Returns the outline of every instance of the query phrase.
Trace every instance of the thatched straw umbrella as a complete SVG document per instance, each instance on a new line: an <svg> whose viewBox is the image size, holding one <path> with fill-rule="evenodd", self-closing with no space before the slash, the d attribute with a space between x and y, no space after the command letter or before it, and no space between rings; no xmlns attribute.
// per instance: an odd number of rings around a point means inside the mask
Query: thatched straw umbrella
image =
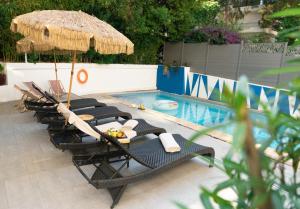
<svg viewBox="0 0 300 209"><path fill-rule="evenodd" d="M132 54L134 49L133 43L121 33L107 23L85 13L80 11L43 10L45 11L36 11L19 16L13 19L11 26L11 31L20 33L26 37L30 37L34 40L41 43L45 43L56 48L64 50L72 51L73 56L68 98L68 107L69 105L73 79L74 67L76 60L76 52L87 52L92 46L98 53L105 54Z"/></svg>
<svg viewBox="0 0 300 209"><path fill-rule="evenodd" d="M58 72L57 68L56 55L61 54L59 55L66 54L71 54L71 52L69 51L64 50L60 50L44 42L45 43L42 43L35 41L31 38L30 37L26 37L22 39L18 41L17 40L16 47L18 53L23 53L27 54L28 53L32 53L37 52L43 54L53 54L54 56L54 64L56 81L59 81L58 80ZM59 90L58 92L57 99L60 100ZM57 83L57 85L59 85L58 82Z"/></svg>

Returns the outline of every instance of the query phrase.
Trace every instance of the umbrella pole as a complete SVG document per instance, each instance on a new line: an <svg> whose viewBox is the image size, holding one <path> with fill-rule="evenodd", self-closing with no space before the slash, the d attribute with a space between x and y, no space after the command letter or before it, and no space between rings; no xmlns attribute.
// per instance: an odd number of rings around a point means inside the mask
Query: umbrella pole
<svg viewBox="0 0 300 209"><path fill-rule="evenodd" d="M74 71L74 67L76 60L76 51L73 52L72 66L70 80L69 86L69 90L67 98L67 106L69 109L70 105L71 93L73 78Z"/></svg>
<svg viewBox="0 0 300 209"><path fill-rule="evenodd" d="M60 100L59 88L58 77L58 72L57 68L56 55L54 50L54 57L55 71L56 83L57 87L56 85L57 89L57 95L56 95L59 102Z"/></svg>

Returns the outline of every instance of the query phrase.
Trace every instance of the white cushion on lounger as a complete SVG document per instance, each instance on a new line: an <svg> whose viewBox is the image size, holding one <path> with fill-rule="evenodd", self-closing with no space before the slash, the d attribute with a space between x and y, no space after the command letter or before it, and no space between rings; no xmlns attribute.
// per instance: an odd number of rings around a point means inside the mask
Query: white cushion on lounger
<svg viewBox="0 0 300 209"><path fill-rule="evenodd" d="M96 138L96 139L100 139L100 134L95 131L88 123L84 121L75 114L72 112L71 111L68 122L73 125L80 130L85 133Z"/></svg>
<svg viewBox="0 0 300 209"><path fill-rule="evenodd" d="M136 120L131 119L127 121L126 121L123 126L122 128L125 129L130 129L132 130L138 125L138 121Z"/></svg>
<svg viewBox="0 0 300 209"><path fill-rule="evenodd" d="M159 137L164 148L166 152L170 152L171 153L175 152L179 152L181 149L177 142L176 141L171 133L163 133L159 135Z"/></svg>
<svg viewBox="0 0 300 209"><path fill-rule="evenodd" d="M68 122L73 125L80 130L88 135L95 137L96 139L100 139L100 134L95 131L91 126L80 118L74 113L67 108L65 104L60 103L57 108L58 112L62 113Z"/></svg>
<svg viewBox="0 0 300 209"><path fill-rule="evenodd" d="M116 121L103 124L96 126L96 128L102 132L105 132L112 128L119 130L123 130L121 131L128 130L132 130L138 125L138 121L136 120L128 120L128 121L123 124L125 125L123 125L120 123Z"/></svg>
<svg viewBox="0 0 300 209"><path fill-rule="evenodd" d="M67 107L65 104L61 103L59 103L59 105L57 107L57 111L62 114L65 118L67 120L68 120L71 112Z"/></svg>
<svg viewBox="0 0 300 209"><path fill-rule="evenodd" d="M122 124L116 121L115 122L111 122L96 126L97 129L102 132L107 132L109 128L110 129L111 128L118 129L118 130L122 128L123 126Z"/></svg>

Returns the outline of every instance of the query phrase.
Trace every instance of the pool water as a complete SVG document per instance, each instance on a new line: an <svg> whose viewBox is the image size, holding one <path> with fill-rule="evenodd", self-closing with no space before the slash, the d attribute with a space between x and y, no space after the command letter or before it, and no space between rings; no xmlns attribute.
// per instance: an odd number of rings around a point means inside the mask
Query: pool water
<svg viewBox="0 0 300 209"><path fill-rule="evenodd" d="M138 104L144 104L145 107L151 109L194 123L205 127L209 127L226 122L233 116L233 112L225 106L215 104L201 101L200 100L172 94L167 93L165 92L158 91L154 92L140 92L112 95L121 99L126 100L131 103ZM160 100L170 100L178 102L178 108L173 110L166 110L158 109L155 103ZM269 138L269 136L267 132L261 128L255 127L253 129L254 138L255 136L257 143L261 143ZM254 120L258 120L261 122L266 121L265 117L261 114L252 111L250 117ZM222 129L221 130L228 134L232 134L234 129L233 125L232 125ZM272 143L271 147L275 148L277 143Z"/></svg>

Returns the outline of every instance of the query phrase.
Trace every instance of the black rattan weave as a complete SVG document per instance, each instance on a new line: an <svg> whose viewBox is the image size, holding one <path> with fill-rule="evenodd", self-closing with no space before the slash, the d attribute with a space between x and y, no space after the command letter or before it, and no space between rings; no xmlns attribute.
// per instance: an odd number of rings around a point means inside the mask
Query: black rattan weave
<svg viewBox="0 0 300 209"><path fill-rule="evenodd" d="M146 141L142 144L134 145L129 148L122 147L117 141L107 136L106 139L120 150L122 155L126 160L124 164L118 169L112 166L112 164L108 158L99 152L98 155L96 150L90 157L84 156L73 156L73 162L80 172L87 180L91 184L98 189L103 188L107 188L113 200L111 207L113 208L119 201L127 185L147 178L165 171L195 157L197 154L210 157L210 166L213 166L215 153L213 148L204 146L188 141L180 135L174 134L173 136L181 148L181 152L171 153L166 153L160 141L158 138ZM129 163L129 159L132 159L138 162L142 165L149 168L137 174L126 176L121 175L120 171L125 165ZM96 169L92 176L88 176L82 168L81 165L93 164Z"/></svg>

